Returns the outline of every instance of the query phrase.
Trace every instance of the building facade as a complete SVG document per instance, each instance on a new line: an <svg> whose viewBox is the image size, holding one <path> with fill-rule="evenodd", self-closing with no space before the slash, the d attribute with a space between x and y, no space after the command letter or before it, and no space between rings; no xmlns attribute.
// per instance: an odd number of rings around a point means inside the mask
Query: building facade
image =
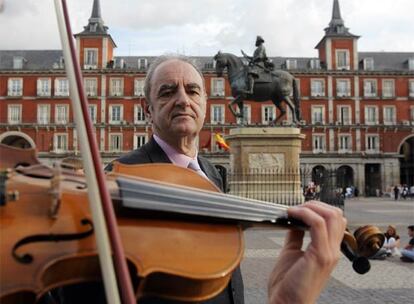
<svg viewBox="0 0 414 304"><path fill-rule="evenodd" d="M342 187L351 185L358 187L360 194L375 195L378 191L389 192L391 186L398 184L414 185L414 53L376 52L358 52L358 36L351 34L341 18L338 0L334 0L332 18L321 40L316 47L319 56L310 58L271 58L276 68L287 70L296 77L300 92L302 118L301 129L306 137L302 144L301 165L304 170L311 171L316 183L326 171L337 171L338 185ZM63 55L61 50L0 50L0 143L23 147L36 147L40 158L49 163L66 157L77 156L80 152L70 103L68 81L65 75ZM151 128L144 115L145 98L143 89L146 72L154 57L142 56L114 56L116 45L101 17L99 0L94 0L92 14L83 32L75 35L80 63L83 73L85 90L89 101L89 113L96 130L96 137L104 162L108 162L121 154L144 144L151 135ZM200 152L217 164L229 167L229 153L220 149L215 140L216 132L224 136L240 122L233 116L227 106L232 97L230 87L226 77L217 77L213 57L191 57L204 74L208 100L206 122L199 138ZM276 117L277 111L271 102L261 103L245 102L245 126L266 127ZM291 113L287 113L280 127L291 125Z"/></svg>

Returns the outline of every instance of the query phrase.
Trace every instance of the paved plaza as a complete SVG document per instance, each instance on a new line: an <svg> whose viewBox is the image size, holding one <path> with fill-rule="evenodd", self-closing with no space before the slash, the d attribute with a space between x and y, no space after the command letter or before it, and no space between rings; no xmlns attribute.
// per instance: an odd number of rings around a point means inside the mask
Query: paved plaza
<svg viewBox="0 0 414 304"><path fill-rule="evenodd" d="M360 275L354 272L351 263L343 256L337 266L326 288L320 297L318 303L400 303L413 303L414 295L414 263L403 263L397 258L392 257L385 260L377 260L371 261L371 271L364 275ZM252 229L247 231L245 235L246 245L245 257L242 263L242 271L244 280L246 304L267 303L267 279L283 244L285 232L259 229ZM383 230L390 224L396 225L402 239L401 244L407 243L409 239L406 230L407 224L414 224L414 200L400 201L378 198L362 198L358 199L350 199L345 202L345 214L348 219L348 226L352 231L359 226L373 223Z"/></svg>

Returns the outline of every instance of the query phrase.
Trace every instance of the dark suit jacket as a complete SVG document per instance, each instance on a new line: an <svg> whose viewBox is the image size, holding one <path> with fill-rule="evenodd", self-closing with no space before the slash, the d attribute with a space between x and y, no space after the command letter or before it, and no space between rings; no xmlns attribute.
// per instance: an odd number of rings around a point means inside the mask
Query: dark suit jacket
<svg viewBox="0 0 414 304"><path fill-rule="evenodd" d="M120 163L129 164L160 163L171 163L168 157L162 149L152 137L150 141L143 146L117 159ZM240 269L238 266L237 268L233 273L230 283L224 291L214 298L202 303L215 304L223 304L225 303L244 304L244 289ZM198 155L198 160L201 168L208 178L218 186L223 191L223 184L221 176L215 167L206 159ZM139 303L179 303L175 302L155 299L149 299L142 301Z"/></svg>

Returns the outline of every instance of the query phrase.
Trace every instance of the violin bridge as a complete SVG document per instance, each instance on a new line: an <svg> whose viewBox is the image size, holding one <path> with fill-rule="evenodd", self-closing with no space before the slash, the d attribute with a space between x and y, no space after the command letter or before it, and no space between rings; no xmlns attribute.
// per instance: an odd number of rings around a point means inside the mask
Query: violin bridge
<svg viewBox="0 0 414 304"><path fill-rule="evenodd" d="M52 218L56 218L60 208L61 202L61 182L63 178L61 173L61 169L60 165L54 163L53 168L53 178L52 176L50 187L49 194L51 197L51 205L49 211L49 216Z"/></svg>

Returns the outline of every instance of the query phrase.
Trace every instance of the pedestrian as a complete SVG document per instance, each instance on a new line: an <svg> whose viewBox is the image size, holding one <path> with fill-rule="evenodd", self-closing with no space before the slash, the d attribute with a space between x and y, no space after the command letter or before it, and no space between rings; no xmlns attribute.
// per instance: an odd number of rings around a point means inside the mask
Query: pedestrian
<svg viewBox="0 0 414 304"><path fill-rule="evenodd" d="M388 256L400 256L401 254L399 249L400 243L400 238L398 234L397 233L396 227L392 225L389 225L386 232L384 234L385 239L384 243L382 247L372 258L373 259L384 259Z"/></svg>
<svg viewBox="0 0 414 304"><path fill-rule="evenodd" d="M407 227L407 231L410 238L411 238L408 244L404 246L404 247L401 251L401 260L404 262L414 262L414 225L411 225Z"/></svg>
<svg viewBox="0 0 414 304"><path fill-rule="evenodd" d="M398 200L399 196L399 188L396 184L394 188L393 187L394 196L395 200Z"/></svg>

